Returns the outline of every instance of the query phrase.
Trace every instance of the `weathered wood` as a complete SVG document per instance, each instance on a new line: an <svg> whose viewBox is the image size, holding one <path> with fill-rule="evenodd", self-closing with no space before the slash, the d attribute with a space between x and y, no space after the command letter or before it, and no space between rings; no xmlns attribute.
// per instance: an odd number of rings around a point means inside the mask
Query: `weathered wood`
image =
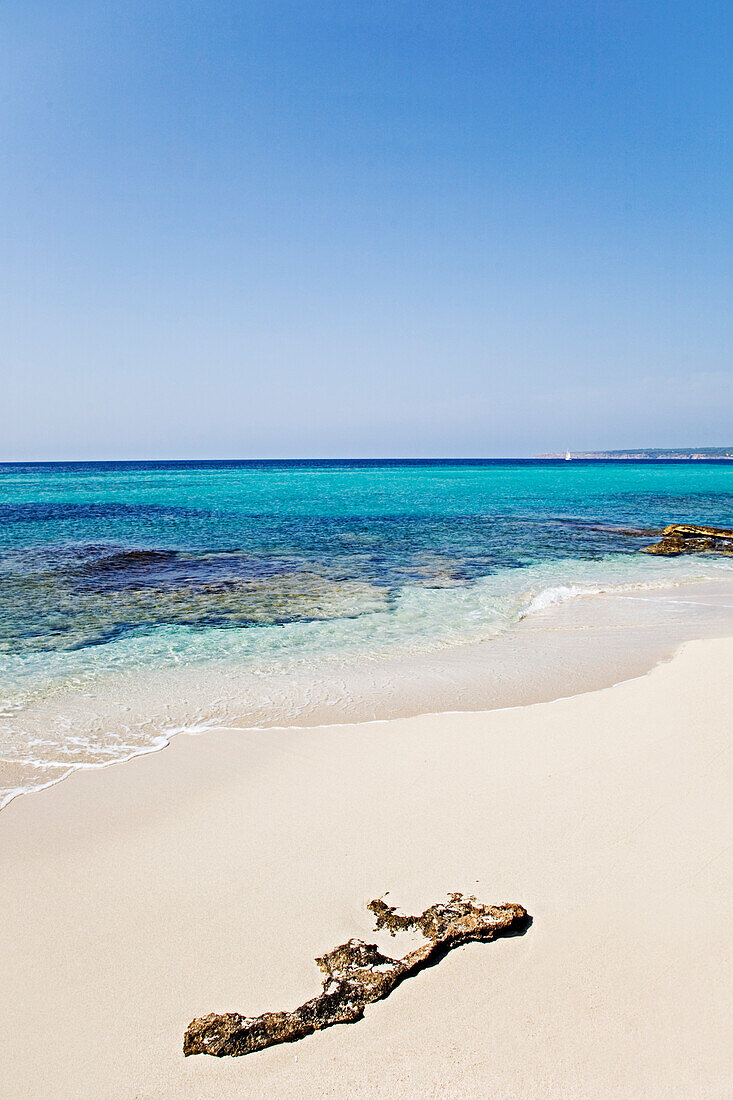
<svg viewBox="0 0 733 1100"><path fill-rule="evenodd" d="M394 936L398 931L418 930L426 937L426 944L396 960L380 953L376 945L353 939L315 960L325 976L321 993L291 1012L270 1012L257 1017L249 1017L236 1013L212 1014L193 1020L186 1030L183 1047L184 1055L242 1056L276 1044L296 1041L316 1031L336 1024L354 1022L362 1018L366 1005L386 997L405 979L440 960L453 948L474 941L487 942L501 936L522 934L532 921L521 905L509 903L495 906L486 906L453 893L446 902L432 905L419 916L402 916L380 898L370 902L368 908L376 915L376 929L387 928Z"/></svg>

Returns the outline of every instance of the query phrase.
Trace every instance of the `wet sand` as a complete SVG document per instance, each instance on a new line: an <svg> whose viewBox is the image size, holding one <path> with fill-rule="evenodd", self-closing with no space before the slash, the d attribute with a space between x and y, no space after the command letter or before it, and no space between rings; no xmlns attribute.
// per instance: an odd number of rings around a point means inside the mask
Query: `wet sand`
<svg viewBox="0 0 733 1100"><path fill-rule="evenodd" d="M21 793L62 780L76 767L101 766L161 748L182 729L310 727L462 711L478 711L530 704L600 689L642 674L669 657L687 640L733 636L733 575L730 571L715 580L627 587L569 595L574 587L554 590L559 603L550 602L488 641L440 647L433 651L397 656L385 651L333 657L310 653L279 668L265 665L254 669L232 659L191 668L150 669L68 687L26 704L10 718L0 751L0 807Z"/></svg>

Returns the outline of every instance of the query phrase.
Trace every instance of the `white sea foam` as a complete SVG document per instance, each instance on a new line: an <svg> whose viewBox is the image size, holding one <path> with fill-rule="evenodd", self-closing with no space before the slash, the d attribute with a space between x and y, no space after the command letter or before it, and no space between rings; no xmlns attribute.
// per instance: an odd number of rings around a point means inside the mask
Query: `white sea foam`
<svg viewBox="0 0 733 1100"><path fill-rule="evenodd" d="M445 588L404 587L390 609L345 619L252 628L197 631L177 627L79 652L27 655L22 658L4 658L6 689L0 719L0 806L26 790L43 789L79 768L100 767L164 747L176 733L226 725L295 725L452 707L453 695L463 690L473 705L493 705L491 694L469 693L469 680L495 683L500 700L502 684L523 667L523 634L513 632L525 621L536 621L577 600L651 592L702 580L731 578L731 563L718 559L651 559L641 556L619 555L595 561L564 560L498 573L466 586ZM481 654L472 665L468 650Z"/></svg>
<svg viewBox="0 0 733 1100"><path fill-rule="evenodd" d="M519 617L531 615L562 604L573 599L597 595L604 595L630 593L645 590L658 590L678 585L679 581L650 582L607 584L565 584L544 588L530 598L525 610Z"/></svg>

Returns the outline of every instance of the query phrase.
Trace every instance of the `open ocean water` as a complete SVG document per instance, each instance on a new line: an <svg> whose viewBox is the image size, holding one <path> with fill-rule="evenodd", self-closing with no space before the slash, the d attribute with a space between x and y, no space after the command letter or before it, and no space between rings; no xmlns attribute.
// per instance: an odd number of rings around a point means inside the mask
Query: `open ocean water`
<svg viewBox="0 0 733 1100"><path fill-rule="evenodd" d="M651 587L733 576L731 560L706 555L663 560L638 552L654 538L640 532L678 521L733 526L733 465L729 463L573 462L531 461L431 462L175 462L0 465L0 801L55 781L76 767L109 763L158 746L177 730L219 724L297 723L308 705L309 685L328 684L341 706L358 687L356 672L384 661L455 652L456 647L491 642L547 607L593 592Z"/></svg>

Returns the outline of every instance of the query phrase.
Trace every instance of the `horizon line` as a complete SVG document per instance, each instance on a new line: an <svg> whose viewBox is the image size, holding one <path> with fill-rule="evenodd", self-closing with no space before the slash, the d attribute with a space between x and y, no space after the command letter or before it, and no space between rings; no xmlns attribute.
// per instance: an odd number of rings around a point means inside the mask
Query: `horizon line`
<svg viewBox="0 0 733 1100"><path fill-rule="evenodd" d="M453 464L559 462L566 462L565 451L540 455L524 456L469 456L465 457L447 456L370 456L366 457L346 456L330 457L320 456L276 457L232 457L220 458L204 457L112 458L0 459L0 466L48 465L185 464L370 464L378 463L401 464L449 463ZM733 460L733 445L729 448L632 448L613 451L568 452L573 461L593 463L610 461L623 462L724 462ZM634 454L638 451L666 450L673 452L669 457ZM703 455L705 449L730 450L728 455ZM696 452L704 457L697 458L680 455L684 451Z"/></svg>

